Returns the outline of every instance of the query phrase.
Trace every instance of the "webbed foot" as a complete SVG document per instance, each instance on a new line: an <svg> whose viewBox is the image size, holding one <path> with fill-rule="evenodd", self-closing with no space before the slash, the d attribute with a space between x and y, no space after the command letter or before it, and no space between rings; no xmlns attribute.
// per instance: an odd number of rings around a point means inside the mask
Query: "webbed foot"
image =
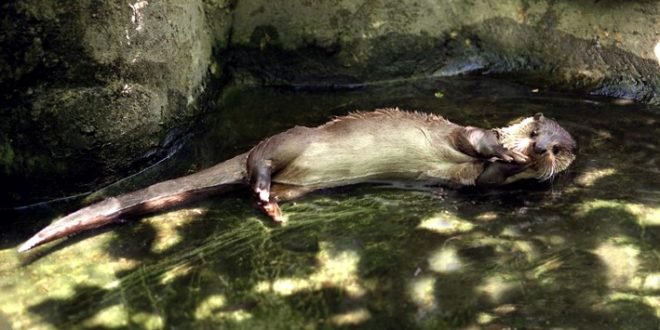
<svg viewBox="0 0 660 330"><path fill-rule="evenodd" d="M265 202L261 201L258 201L257 206L265 213L277 224L282 224L286 222L286 218L283 214L277 202L273 201L269 201Z"/></svg>
<svg viewBox="0 0 660 330"><path fill-rule="evenodd" d="M516 150L509 150L503 147L502 148L498 155L494 156L506 162L525 163L529 160L529 157L523 153Z"/></svg>

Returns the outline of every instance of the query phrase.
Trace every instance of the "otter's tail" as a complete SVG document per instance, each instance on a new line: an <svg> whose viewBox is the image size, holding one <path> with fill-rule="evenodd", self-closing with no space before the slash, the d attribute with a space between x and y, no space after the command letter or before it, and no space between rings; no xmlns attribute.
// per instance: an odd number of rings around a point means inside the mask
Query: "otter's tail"
<svg viewBox="0 0 660 330"><path fill-rule="evenodd" d="M158 183L137 191L115 197L109 198L81 209L62 218L43 229L24 243L18 248L18 252L24 252L44 243L63 237L90 229L99 227L116 221L120 216L142 214L159 210L184 203L196 197L221 190L231 185L245 183L246 173L245 163L247 156L247 152L214 166L190 175Z"/></svg>

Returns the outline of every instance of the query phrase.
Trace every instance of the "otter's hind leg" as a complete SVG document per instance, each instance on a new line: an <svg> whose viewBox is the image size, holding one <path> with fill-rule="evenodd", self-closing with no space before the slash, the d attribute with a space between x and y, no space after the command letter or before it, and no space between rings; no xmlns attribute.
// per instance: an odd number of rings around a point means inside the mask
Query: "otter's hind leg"
<svg viewBox="0 0 660 330"><path fill-rule="evenodd" d="M304 127L296 127L271 137L261 142L250 151L247 161L247 167L249 183L256 198L258 206L263 210L276 222L280 222L284 220L276 200L271 193L272 176L284 168L303 152L307 145L307 138L309 129Z"/></svg>
<svg viewBox="0 0 660 330"><path fill-rule="evenodd" d="M253 191L260 201L265 202L270 201L271 178L273 167L271 160L265 160L251 164L250 165L250 183Z"/></svg>
<svg viewBox="0 0 660 330"><path fill-rule="evenodd" d="M279 223L285 222L285 218L283 215L278 203L288 201L298 198L316 189L311 187L281 184L272 184L270 187L270 196L267 202L260 199L257 202L257 206L273 220L274 222Z"/></svg>
<svg viewBox="0 0 660 330"><path fill-rule="evenodd" d="M271 177L273 170L273 165L271 160L260 160L249 163L250 180L250 184L255 195L257 207L265 213L275 222L280 223L285 220L275 198L272 193L272 186Z"/></svg>

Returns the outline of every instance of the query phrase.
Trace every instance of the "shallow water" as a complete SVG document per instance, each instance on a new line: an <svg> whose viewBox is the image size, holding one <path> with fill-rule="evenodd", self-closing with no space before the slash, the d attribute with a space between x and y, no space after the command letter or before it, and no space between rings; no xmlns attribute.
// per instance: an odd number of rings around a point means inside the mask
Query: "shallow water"
<svg viewBox="0 0 660 330"><path fill-rule="evenodd" d="M657 329L660 322L660 167L658 159L659 109L604 99L577 99L499 81L483 80L421 80L384 83L356 91L324 93L230 87L218 104L218 111L200 121L198 131L170 158L136 176L101 190L90 199L127 190L199 169L246 150L262 138L295 125L315 125L349 111L389 106L439 113L457 123L491 127L540 111L557 120L573 134L580 147L577 160L567 173L550 184L513 186L506 189L414 191L371 186L358 186L316 193L282 207L289 217L288 226L276 227L253 209L244 191L207 199L179 209L81 235L19 256L14 247L57 215L78 208L77 202L21 215L0 235L0 325L17 329L124 328L138 329L183 328L308 329L356 326L369 329L542 328L589 329Z"/></svg>

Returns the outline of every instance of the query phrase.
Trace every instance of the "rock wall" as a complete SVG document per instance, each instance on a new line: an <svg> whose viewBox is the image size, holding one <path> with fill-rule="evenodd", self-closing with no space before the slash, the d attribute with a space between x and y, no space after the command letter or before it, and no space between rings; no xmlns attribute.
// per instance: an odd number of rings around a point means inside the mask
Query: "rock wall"
<svg viewBox="0 0 660 330"><path fill-rule="evenodd" d="M296 1L275 0L271 1L238 1L235 11L230 47L246 51L237 57L238 66L273 83L297 83L321 76L351 76L363 81L429 75L447 76L472 73L499 75L557 89L635 99L643 102L660 103L660 54L654 53L654 48L660 50L660 3L653 1L426 1L413 0L393 1Z"/></svg>
<svg viewBox="0 0 660 330"><path fill-rule="evenodd" d="M660 105L660 3L655 1L551 1L547 0L465 1L306 0L302 1L274 0L109 1L89 0L66 2L51 0L8 1L0 5L0 91L0 178L9 185L9 198L16 187L30 191L59 182L91 183L95 180L151 161L177 137L166 136L186 129L219 86L208 84L231 78L244 82L303 88L349 88L378 80L466 74L487 74L517 80L537 87L619 97Z"/></svg>
<svg viewBox="0 0 660 330"><path fill-rule="evenodd" d="M88 0L69 2L50 0L11 1L1 5L0 60L0 109L0 174L7 186L22 190L47 193L51 184L62 182L88 183L145 162L153 161L154 155L168 148L167 142L176 140L165 136L174 128L185 129L200 111L200 98L208 81L207 73L213 59L212 50L216 43L212 29L222 29L229 26L223 1L209 4L200 1L108 1ZM214 24L208 24L207 12L213 14Z"/></svg>

